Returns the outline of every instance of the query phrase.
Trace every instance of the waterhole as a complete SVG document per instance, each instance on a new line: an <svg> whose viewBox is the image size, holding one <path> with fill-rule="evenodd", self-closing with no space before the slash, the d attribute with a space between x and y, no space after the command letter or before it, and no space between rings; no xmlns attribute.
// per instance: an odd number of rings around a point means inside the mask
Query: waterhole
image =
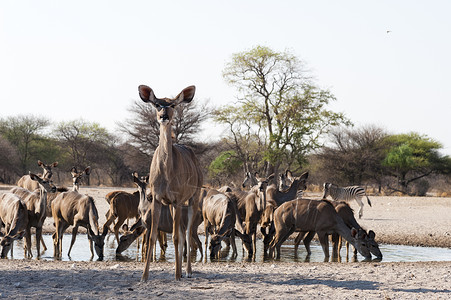
<svg viewBox="0 0 451 300"><path fill-rule="evenodd" d="M451 261L451 248L446 248L405 246L401 245L381 244L380 249L383 255L383 262L408 262L431 261ZM300 244L297 257L294 254L294 246L292 240L288 240L281 246L281 257L280 261L287 262L324 262L324 255L321 247L318 242L312 241L311 247L312 255L307 259L304 245ZM87 261L91 260L91 255L89 245L86 234L78 234L76 240L72 249L70 258L67 254L71 239L71 234L65 234L63 240L63 261ZM138 250L136 241L118 257L115 252L117 245L114 235L109 234L105 240L104 256L104 260L110 261L119 260L124 260L128 261L141 260L141 249ZM241 242L238 238L236 241L237 252L237 256L233 258L231 247L226 247L224 243L222 244L221 257L220 261L226 262L231 261L243 261L247 259L247 255L243 253ZM169 234L168 236L168 247L165 257L160 257L160 249L157 242L157 259L174 262L174 247ZM53 253L53 244L51 235L43 235L46 244L48 248L40 258L44 260L54 260ZM23 244L23 240L19 240L14 243L13 259L23 259L24 255ZM263 253L263 244L261 240L258 240L255 261L260 262L264 260ZM342 262L346 264L346 250L344 246L340 253L342 257ZM206 257L202 258L198 250L195 257L196 261L203 261ZM35 239L33 235L32 239L33 243L33 255L36 256ZM204 248L204 236L199 236ZM363 260L363 257L358 254L357 259L359 261ZM209 252L207 256L207 261L210 261ZM353 261L351 253L349 261ZM93 259L97 259L96 253Z"/></svg>

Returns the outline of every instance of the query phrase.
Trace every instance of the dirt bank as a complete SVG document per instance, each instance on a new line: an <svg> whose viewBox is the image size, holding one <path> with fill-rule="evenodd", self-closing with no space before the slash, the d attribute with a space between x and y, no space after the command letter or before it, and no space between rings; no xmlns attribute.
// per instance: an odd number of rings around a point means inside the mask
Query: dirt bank
<svg viewBox="0 0 451 300"><path fill-rule="evenodd" d="M281 299L294 298L322 299L326 298L343 299L448 299L451 292L451 262L428 262L406 263L377 262L335 263L285 263L276 261L261 263L233 262L223 263L195 263L193 278L184 278L179 282L174 281L174 265L170 262L161 262L151 263L149 280L143 284L140 279L144 265L140 262L120 262L116 261L98 262L83 262L20 260L0 260L0 297L20 299L30 298L63 299L120 299L129 298L138 299L162 297L173 299L199 298L203 299L210 298L224 299L237 298ZM372 207L365 205L363 218L359 221L361 225L376 232L376 239L381 243L451 247L451 198L371 197ZM103 198L113 188L82 188L81 193L87 193L94 197L99 212L101 225L105 222L105 216L108 206ZM53 231L52 219L47 219L45 228L48 233ZM352 207L357 210L356 203L351 203ZM309 195L313 198L318 195Z"/></svg>

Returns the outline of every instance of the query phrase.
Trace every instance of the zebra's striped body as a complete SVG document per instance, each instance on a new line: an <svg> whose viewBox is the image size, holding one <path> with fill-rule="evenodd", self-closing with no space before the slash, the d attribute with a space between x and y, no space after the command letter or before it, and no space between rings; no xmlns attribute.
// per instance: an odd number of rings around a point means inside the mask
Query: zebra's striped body
<svg viewBox="0 0 451 300"><path fill-rule="evenodd" d="M359 186L340 187L334 184L330 183L324 183L324 190L323 199L326 199L329 194L334 201L349 201L353 199L357 202L360 207L359 210L359 218L361 218L363 214L363 203L361 200L362 197L365 196L369 205L371 206L371 202L363 188Z"/></svg>

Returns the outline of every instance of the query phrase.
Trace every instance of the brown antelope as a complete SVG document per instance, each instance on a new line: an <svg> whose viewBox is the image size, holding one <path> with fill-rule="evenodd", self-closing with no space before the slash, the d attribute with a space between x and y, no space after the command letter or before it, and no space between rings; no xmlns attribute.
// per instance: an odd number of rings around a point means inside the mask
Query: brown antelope
<svg viewBox="0 0 451 300"><path fill-rule="evenodd" d="M279 185L278 190L273 188L275 196L273 197L278 198L277 201L279 205L284 202L292 200L298 198L302 198L303 192L307 189L306 182L308 178L308 172L303 173L300 177L294 177L289 169L284 172L286 173L279 174ZM296 195L293 198L293 193Z"/></svg>
<svg viewBox="0 0 451 300"><path fill-rule="evenodd" d="M117 254L119 254L130 246L131 243L144 232L146 233L143 241L147 243L147 248L143 246L143 249L149 249L148 243L151 230L148 230L152 225L152 215L151 211L152 207L152 196L145 193L149 178L149 176L139 179L137 173L133 173L133 178L134 182L137 186L140 197L139 206L138 210L139 210L140 219L132 226L131 233L122 236L116 251ZM165 233L173 233L173 218L171 214L170 207L164 204L161 208L158 229L161 232L158 236L161 248L163 248ZM193 218L191 237L193 239L202 256L202 246L197 233L197 228L202 222L202 216L200 211L198 209ZM188 224L188 215L189 207L185 206L182 206L181 225L185 229ZM143 227L147 229L143 230L138 227Z"/></svg>
<svg viewBox="0 0 451 300"><path fill-rule="evenodd" d="M91 171L91 167L89 165L84 171L80 172L77 171L76 167L72 167L71 172L73 184L72 192L73 191L79 192L79 187L84 177L89 176Z"/></svg>
<svg viewBox="0 0 451 300"><path fill-rule="evenodd" d="M219 258L219 252L221 248L221 241L226 238L230 238L231 245L233 251L232 256L237 255L235 240L235 231L236 213L234 204L225 194L221 193L214 189L210 189L203 201L202 208L202 212L205 230L205 252L207 252L208 244L208 235L212 234L210 245L210 258Z"/></svg>
<svg viewBox="0 0 451 300"><path fill-rule="evenodd" d="M56 191L47 194L46 217L52 217L51 204L54 199L59 193L63 192L68 191L68 189L64 187L56 187ZM15 193L17 195L22 199L28 196L30 191L26 189L22 188L13 188L11 191ZM44 253L47 249L46 245L42 236L41 237L41 243L43 247L43 251Z"/></svg>
<svg viewBox="0 0 451 300"><path fill-rule="evenodd" d="M49 180L40 178L40 177L30 172L29 174L31 179L39 183L39 189L32 192L26 189L19 187L12 188L10 192L15 194L22 198L27 207L28 213L28 224L25 235L26 241L26 245L31 245L31 227L36 227L36 239L37 257L41 256L40 245L42 238L42 227L46 217L47 201L47 192L55 193L56 187ZM31 247L26 250L27 254L24 256L33 257Z"/></svg>
<svg viewBox="0 0 451 300"><path fill-rule="evenodd" d="M256 176L257 184L251 188L251 191L247 192L233 190L231 194L233 195L232 200L236 201L239 214L243 218L244 228L243 234L252 237L252 247L248 253L248 257L255 257L257 227L260 223L261 217L266 208L267 203L266 198L266 190L268 183L268 181L272 179L273 175L271 175L267 178L263 178Z"/></svg>
<svg viewBox="0 0 451 300"><path fill-rule="evenodd" d="M375 240L375 233L370 230L366 235L366 231L359 225L354 216L354 212L347 202L340 201L338 202L331 202L338 214L343 220L349 229L354 228L358 230L362 234L366 237L366 245L373 256L374 255L378 259L382 259L382 254L379 248L378 244ZM297 250L301 240L303 239L306 249L309 255L311 254L310 247L310 243L314 235L314 233L309 232L308 236L304 239L305 232L300 232L295 239L295 255L297 254ZM333 251L333 257L338 257L342 245L342 238L336 233L332 233ZM349 248L349 243L347 240L346 245L346 255L348 258ZM354 249L354 256L357 256L357 251L358 250Z"/></svg>
<svg viewBox="0 0 451 300"><path fill-rule="evenodd" d="M120 237L118 245L116 249L116 255L121 255L122 252L129 248L130 245L138 238L143 235L147 236L146 230L146 226L145 226L142 221L140 217L135 224L128 230L128 226L125 224L122 226L125 227L124 234ZM166 233L160 230L160 228L164 228L159 226L159 233L157 237L160 247L160 253L161 257L165 256L167 245ZM145 256L147 247L147 243L143 237L142 254L142 261L144 261ZM172 229L172 223L171 225L171 231Z"/></svg>
<svg viewBox="0 0 451 300"><path fill-rule="evenodd" d="M279 175L279 188L274 184L269 185L266 190L266 195L268 204L262 216L261 225L261 231L264 237L263 244L264 242L264 255L266 255L272 238L272 234L267 232L266 228L270 229L272 223L274 210L283 203L300 197L303 191L307 189L306 183L309 174L306 172L302 174L298 177L294 177L288 169L286 172Z"/></svg>
<svg viewBox="0 0 451 300"><path fill-rule="evenodd" d="M39 187L38 183L30 178L30 175L23 175L19 180L17 184L20 187L22 187L31 191L33 191L39 188ZM38 166L39 166L43 169L43 173L41 174L36 174L39 176L44 179L50 180L53 174L52 172L52 168L57 167L58 163L59 162L55 162L53 163L48 165L39 160L38 161Z"/></svg>
<svg viewBox="0 0 451 300"><path fill-rule="evenodd" d="M256 172L252 173L248 171L248 172L245 173L245 177L242 183L242 188L251 187L252 187L258 184L257 177L258 177L258 173Z"/></svg>
<svg viewBox="0 0 451 300"><path fill-rule="evenodd" d="M71 243L68 251L68 255L70 258L70 252L75 241L79 226L86 227L91 253L91 259L94 257L93 244L100 261L103 259L103 254L104 240L108 230L104 230L101 235L99 231L97 207L96 209L93 198L87 195L82 195L75 191L69 191L59 194L52 203L52 214L56 229L54 236L53 234L54 252L55 257L61 258L62 254L62 240L64 232L69 226L73 226Z"/></svg>
<svg viewBox="0 0 451 300"><path fill-rule="evenodd" d="M141 280L146 281L148 277L151 253L156 240L161 209L162 204L171 206L173 221L173 239L175 246L175 279L180 280L182 273L182 249L186 238L188 249L191 249L190 239L193 221L193 217L198 210L198 204L200 189L203 183L203 174L193 150L183 145L173 144L172 135L172 121L175 107L183 102L188 103L192 101L195 91L195 86L190 86L182 90L180 94L174 99L164 98L160 99L155 97L153 90L149 86L142 85L138 88L140 97L144 102L153 104L157 111L157 120L160 125L159 145L154 153L150 169L150 178L149 187L153 198L151 211L152 217L151 235L145 268ZM186 229L181 226L182 205L188 205L188 223ZM191 256L188 254L186 272L187 277L192 277Z"/></svg>
<svg viewBox="0 0 451 300"><path fill-rule="evenodd" d="M106 225L107 227L117 219L117 221L114 226L114 233L116 237L117 242L119 243L119 230L122 225L124 221L130 218L135 218L137 221L139 217L138 207L140 202L140 193L138 190L133 193L129 193L124 191L118 191L109 193L107 196L111 194L109 211L107 213L107 220L104 226L104 231Z"/></svg>
<svg viewBox="0 0 451 300"><path fill-rule="evenodd" d="M14 240L20 238L24 235L27 228L28 222L28 213L27 208L25 204L19 196L12 193L5 193L0 196L0 228L4 226L5 228L5 234L0 241L0 246L2 247L1 254L1 258L6 258L9 251L12 248ZM27 244L26 248L30 249L31 245Z"/></svg>
<svg viewBox="0 0 451 300"><path fill-rule="evenodd" d="M119 254L126 250L138 237L145 233L147 225L146 224L151 223L151 212L144 214L147 218L146 222L143 222L141 218L131 227L129 232L121 236L118 246L116 250L116 254ZM169 206L162 205L158 229L161 234L157 235L162 253L163 257L167 246L164 238L167 233L172 233L173 229L173 221L169 207ZM191 237L199 250L200 254L203 255L202 249L202 245L197 232L198 227L202 222L202 216L199 211L194 218ZM187 226L188 217L187 217L188 207L183 205L182 210L182 226ZM187 252L186 247L184 252ZM146 245L142 248L145 249Z"/></svg>
<svg viewBox="0 0 451 300"><path fill-rule="evenodd" d="M276 203L278 207L285 202L293 200L297 198L298 191L302 191L306 189L306 182L308 178L308 172L303 173L298 177L291 176L291 172L287 171L287 173L291 181L289 188L281 191L277 188L275 184L269 185L266 191L267 197L269 199L273 199Z"/></svg>
<svg viewBox="0 0 451 300"><path fill-rule="evenodd" d="M312 231L316 232L317 234L325 255L325 260L329 260L328 234L337 233L354 246L365 259L370 259L371 255L366 245L365 237L357 234L359 233L355 228L349 229L341 217L339 216L334 207L329 201L325 200L296 199L285 203L278 207L274 213L274 224L275 234L270 246L270 256L274 256L274 250L277 250L277 258L280 258L280 247L285 240L295 231L303 231L307 232Z"/></svg>

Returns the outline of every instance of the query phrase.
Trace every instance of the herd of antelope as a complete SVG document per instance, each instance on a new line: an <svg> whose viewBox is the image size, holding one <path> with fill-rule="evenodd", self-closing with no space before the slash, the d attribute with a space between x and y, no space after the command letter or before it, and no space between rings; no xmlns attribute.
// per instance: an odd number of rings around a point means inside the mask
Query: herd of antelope
<svg viewBox="0 0 451 300"><path fill-rule="evenodd" d="M371 259L371 254L381 260L382 255L376 242L374 231L367 232L357 223L352 210L345 201L326 201L328 193L335 200L339 199L338 187L334 189L327 185L323 198L318 200L304 199L302 193L306 188L308 172L296 177L288 170L276 178L272 175L266 178L247 172L241 188L223 187L216 189L203 186L203 174L194 152L186 146L172 143L172 120L175 106L192 101L195 91L195 86L187 87L174 98L157 98L150 87L142 85L138 88L141 99L155 107L160 128L159 143L152 160L149 175L140 178L136 172L131 175L138 190L133 193L118 191L109 193L104 197L110 205L102 231L99 226L99 215L92 197L78 193L81 180L91 173L90 167L79 173L75 167L70 171L74 182L72 190L55 186L52 181L52 169L58 166L57 162L48 165L38 160L38 164L43 170L42 174L29 173L19 180L18 186L0 195L0 216L1 258L6 257L16 239L25 237L24 249L25 257L32 257L31 228L35 228L37 258L41 255L40 245L47 249L42 237L42 227L46 217L53 217L55 231L53 235L54 256L61 259L63 233L72 225L72 238L68 252L69 256L80 226L86 228L92 257L96 254L102 261L104 241L111 225L118 243L116 251L118 255L130 246L138 237L143 236L143 257L145 264L142 280L148 280L150 262L154 259L156 240L158 239L162 253L167 249L166 233L171 233L175 251L175 280L182 278L182 264L183 254L187 256L186 277L192 276L190 251L198 251L204 257L202 244L198 236L198 228L203 222L205 233L205 259L209 250L211 259L219 257L222 242L232 246L233 255L237 255L235 236L240 239L249 259L255 259L258 227L263 237L264 256L279 258L281 244L295 232L299 232L295 240L295 254L301 240L310 254L310 243L316 233L321 244L326 260L329 259L329 235L332 236L333 248L332 257L338 257L342 238L355 249L354 256L358 252L366 259ZM131 218L138 220L133 226L119 237L119 231L124 221ZM362 206L360 199L362 195L360 191L351 195L347 193L346 201L353 197Z"/></svg>

